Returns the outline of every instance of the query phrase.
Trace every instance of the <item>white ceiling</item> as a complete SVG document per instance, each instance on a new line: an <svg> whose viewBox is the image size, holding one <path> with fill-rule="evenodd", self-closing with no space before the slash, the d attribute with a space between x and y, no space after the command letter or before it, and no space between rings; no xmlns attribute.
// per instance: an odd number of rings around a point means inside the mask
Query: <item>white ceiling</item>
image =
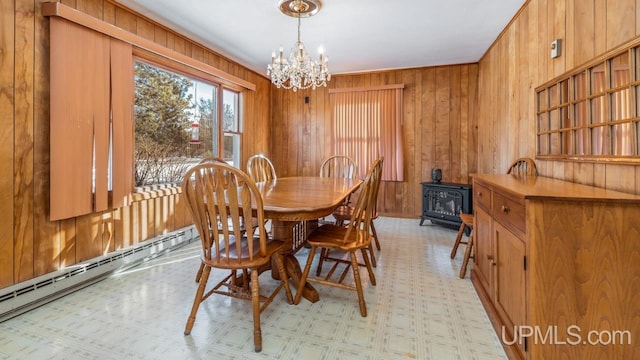
<svg viewBox="0 0 640 360"><path fill-rule="evenodd" d="M319 46L329 57L329 71L334 74L477 62L526 0L322 0L323 6L316 16L301 19L301 39L312 58L317 58ZM117 0L122 4L192 39L257 72L266 75L266 67L271 58L271 53L283 45L286 57L297 38L297 19L281 14L278 9L278 0Z"/></svg>

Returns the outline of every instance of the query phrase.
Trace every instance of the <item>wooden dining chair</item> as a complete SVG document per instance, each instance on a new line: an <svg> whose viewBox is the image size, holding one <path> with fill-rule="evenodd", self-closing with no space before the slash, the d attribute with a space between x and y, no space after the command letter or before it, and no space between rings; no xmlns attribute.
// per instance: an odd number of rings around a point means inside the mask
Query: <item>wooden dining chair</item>
<svg viewBox="0 0 640 360"><path fill-rule="evenodd" d="M352 217L346 227L329 224L321 226L309 236L308 242L311 246L304 270L298 284L297 289L302 289L306 282L312 282L332 286L357 292L359 301L361 316L366 317L367 313L357 256L356 252L361 252L372 285L376 285L376 281L367 250L371 242L370 224L382 170L383 159L379 159L373 165L369 171L361 187L360 193L355 203ZM340 262L336 262L325 277L308 277L317 248L347 252L350 259L337 279L331 279ZM351 268L355 284L351 285L342 283ZM298 305L302 292L297 291L294 303Z"/></svg>
<svg viewBox="0 0 640 360"><path fill-rule="evenodd" d="M355 179L357 174L357 165L353 159L345 155L333 155L324 160L320 168L320 177L339 178L346 178Z"/></svg>
<svg viewBox="0 0 640 360"><path fill-rule="evenodd" d="M250 157L247 162L247 172L249 175L256 183L268 181L277 178L276 172L274 167L272 163L267 157L262 154L258 154Z"/></svg>
<svg viewBox="0 0 640 360"><path fill-rule="evenodd" d="M524 157L526 158L520 158L513 162L508 169L507 174L521 175L536 176L538 175L537 169L535 163L532 159Z"/></svg>
<svg viewBox="0 0 640 360"><path fill-rule="evenodd" d="M357 165L353 159L344 155L333 155L323 161L320 167L319 176L327 178L342 178L355 179L357 175ZM349 205L351 193L350 195L346 197L342 204L345 205ZM325 220L324 218L320 220Z"/></svg>
<svg viewBox="0 0 640 360"><path fill-rule="evenodd" d="M187 171L182 184L182 194L191 213L201 241L202 249L201 263L204 267L191 311L186 324L184 334L189 335L195 322L196 315L201 303L214 293L252 301L255 352L262 350L262 339L260 321L260 315L283 287L290 304L293 300L281 253L284 251L284 242L268 238L264 225L264 214L262 198L256 184L241 170L220 162L207 162L196 166ZM273 261L276 265L281 281L267 298L259 294L259 269L268 267ZM210 289L206 288L212 268L228 269L231 273ZM255 217L257 226L256 234L243 232L240 223L251 223Z"/></svg>
<svg viewBox="0 0 640 360"><path fill-rule="evenodd" d="M348 204L344 204L336 208L332 213L332 215L335 219L337 225L344 225L345 222L349 221L353 214L354 208ZM381 248L377 232L375 227L374 220L378 218L377 205L377 201L373 209L372 220L370 224L372 234L376 249L380 252ZM371 251L372 261L374 268L376 265L376 261L374 256L373 251Z"/></svg>
<svg viewBox="0 0 640 360"><path fill-rule="evenodd" d="M201 160L198 164L215 163L219 163L228 164L224 159L217 157L206 157ZM201 263L197 273L195 281L198 282L200 281L204 268L204 265L205 264ZM240 224L240 230L243 236L247 230L243 218ZM257 229L257 223L255 217L252 221L251 229L254 231ZM223 233L223 227L221 226L220 219L218 219L217 227L219 232ZM230 231L233 231L233 224L231 220L232 219L228 219Z"/></svg>

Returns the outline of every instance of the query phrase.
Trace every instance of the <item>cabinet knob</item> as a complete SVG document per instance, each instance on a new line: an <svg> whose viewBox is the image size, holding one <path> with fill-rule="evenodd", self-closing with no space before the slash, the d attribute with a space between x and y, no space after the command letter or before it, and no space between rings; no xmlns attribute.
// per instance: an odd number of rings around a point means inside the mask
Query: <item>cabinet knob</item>
<svg viewBox="0 0 640 360"><path fill-rule="evenodd" d="M505 205L502 205L501 207L501 211L504 213L508 213L510 209Z"/></svg>
<svg viewBox="0 0 640 360"><path fill-rule="evenodd" d="M483 193L479 191L477 192L477 196L482 197Z"/></svg>

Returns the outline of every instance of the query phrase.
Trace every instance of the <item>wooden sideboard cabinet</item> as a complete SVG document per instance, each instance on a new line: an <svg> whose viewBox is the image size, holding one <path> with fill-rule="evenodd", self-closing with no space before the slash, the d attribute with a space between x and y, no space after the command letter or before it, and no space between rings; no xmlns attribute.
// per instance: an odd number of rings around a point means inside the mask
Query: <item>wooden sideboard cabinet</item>
<svg viewBox="0 0 640 360"><path fill-rule="evenodd" d="M474 230L474 264L471 274L471 280L509 357L513 359L625 359L640 358L640 196L547 178L494 174L473 174Z"/></svg>

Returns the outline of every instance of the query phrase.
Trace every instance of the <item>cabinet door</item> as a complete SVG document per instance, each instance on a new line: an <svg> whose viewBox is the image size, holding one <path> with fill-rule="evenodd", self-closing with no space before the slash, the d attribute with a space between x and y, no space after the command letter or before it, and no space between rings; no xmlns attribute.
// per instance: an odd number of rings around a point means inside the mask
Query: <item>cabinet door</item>
<svg viewBox="0 0 640 360"><path fill-rule="evenodd" d="M474 271L482 286L489 297L493 296L492 281L493 246L492 227L492 218L483 210L476 208L475 213L474 236L474 247L475 251L474 256Z"/></svg>
<svg viewBox="0 0 640 360"><path fill-rule="evenodd" d="M525 266L525 244L521 239L505 228L499 222L493 222L495 239L494 237L495 271L495 281L494 285L495 289L494 300L497 312L502 319L505 327L505 333L512 339L515 325L517 331L518 326L526 325L525 301L526 289ZM524 348L523 344L519 344L520 349L524 354Z"/></svg>

